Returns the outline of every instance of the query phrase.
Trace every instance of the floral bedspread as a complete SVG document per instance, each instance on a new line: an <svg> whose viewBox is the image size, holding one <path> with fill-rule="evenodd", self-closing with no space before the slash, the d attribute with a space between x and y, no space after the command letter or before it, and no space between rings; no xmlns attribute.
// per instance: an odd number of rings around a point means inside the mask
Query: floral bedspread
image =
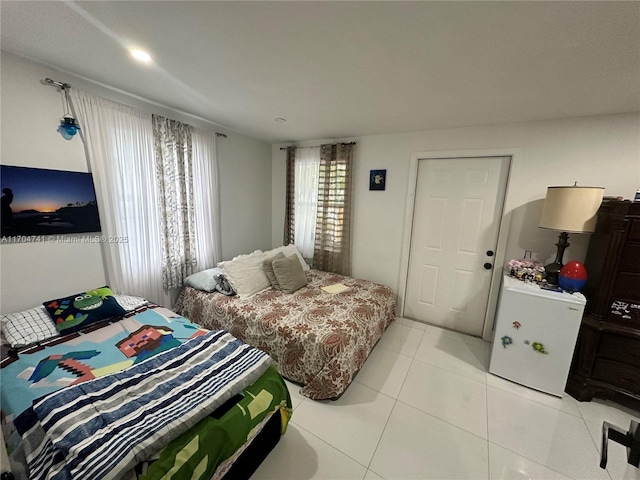
<svg viewBox="0 0 640 480"><path fill-rule="evenodd" d="M306 274L309 285L291 294L271 289L244 300L185 287L182 291L173 310L206 328L226 330L239 339L268 353L274 361L281 375L294 382L304 385L300 392L304 396L317 400L337 398L347 388L386 329L395 318L396 312L395 295L389 287L367 281L312 269ZM349 287L346 291L336 294L327 293L320 287L341 283Z"/></svg>

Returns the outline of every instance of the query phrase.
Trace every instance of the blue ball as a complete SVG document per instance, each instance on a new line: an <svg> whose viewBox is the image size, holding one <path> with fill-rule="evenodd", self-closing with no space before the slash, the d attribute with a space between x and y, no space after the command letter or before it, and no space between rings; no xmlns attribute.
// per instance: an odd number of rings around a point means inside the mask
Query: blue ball
<svg viewBox="0 0 640 480"><path fill-rule="evenodd" d="M565 290L578 292L586 285L587 281L586 279L582 279L570 278L559 274L558 279L559 285Z"/></svg>

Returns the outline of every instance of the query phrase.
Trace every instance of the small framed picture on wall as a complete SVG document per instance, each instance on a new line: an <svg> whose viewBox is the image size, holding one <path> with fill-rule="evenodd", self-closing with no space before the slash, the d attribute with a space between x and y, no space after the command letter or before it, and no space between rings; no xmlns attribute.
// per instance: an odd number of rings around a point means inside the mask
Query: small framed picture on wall
<svg viewBox="0 0 640 480"><path fill-rule="evenodd" d="M386 170L370 170L370 185L369 190L385 190L386 182Z"/></svg>

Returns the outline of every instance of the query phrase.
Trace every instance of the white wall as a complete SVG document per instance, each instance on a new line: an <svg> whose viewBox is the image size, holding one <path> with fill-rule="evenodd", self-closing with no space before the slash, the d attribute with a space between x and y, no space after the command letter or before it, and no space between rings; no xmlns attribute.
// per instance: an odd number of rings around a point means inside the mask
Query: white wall
<svg viewBox="0 0 640 480"><path fill-rule="evenodd" d="M227 259L244 252L270 247L271 199L271 145L215 126L187 115L157 106L11 54L2 51L0 59L1 65L0 91L2 103L0 160L2 164L87 172L83 146L79 136L67 142L55 131L63 112L60 96L56 89L43 83L44 78L48 77L134 107L180 120L202 128L227 134L228 138L218 138L218 154L220 181L222 256ZM67 295L108 283L104 269L101 249L98 244L22 243L0 245L0 282L1 312L6 313L34 306L57 296Z"/></svg>
<svg viewBox="0 0 640 480"><path fill-rule="evenodd" d="M44 78L56 74L50 70L44 70L33 65L24 63L12 56L7 56L3 53L1 59L1 137L0 160L1 164L86 172L87 168L82 141L77 137L69 141L63 139L56 130L59 120L63 113L60 95L55 90L40 83ZM0 244L0 271L1 311L5 313L35 306L49 299L105 285L106 281L100 244L38 243Z"/></svg>
<svg viewBox="0 0 640 480"><path fill-rule="evenodd" d="M506 259L522 257L525 250L532 250L535 258L545 262L555 259L557 233L537 228L542 203L548 185L578 185L605 186L605 195L621 195L631 199L640 184L640 114L623 114L508 125L427 131L402 134L369 136L339 140L357 142L354 160L354 174L353 275L388 285L397 292L400 283L401 257L410 161L414 153L472 150L495 151L513 150L518 152L512 166L504 213L511 218L505 254ZM281 244L283 231L285 155L278 144L272 147L273 160L272 223L272 245ZM565 253L565 262L571 259L584 260L589 235L570 235L571 246ZM387 169L386 191L368 191L370 169ZM317 145L323 141L303 142L300 146Z"/></svg>
<svg viewBox="0 0 640 480"><path fill-rule="evenodd" d="M248 253L258 249L270 249L271 225L271 145L235 134L229 134L228 139L221 139L218 143L218 154L221 192L222 254L224 261L239 254Z"/></svg>

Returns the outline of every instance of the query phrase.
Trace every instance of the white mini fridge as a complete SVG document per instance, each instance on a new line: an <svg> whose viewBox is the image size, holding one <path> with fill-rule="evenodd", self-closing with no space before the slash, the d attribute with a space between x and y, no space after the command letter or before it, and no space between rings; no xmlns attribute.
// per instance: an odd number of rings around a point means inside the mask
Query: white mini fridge
<svg viewBox="0 0 640 480"><path fill-rule="evenodd" d="M541 289L537 284L526 283L505 275L499 298L489 370L493 374L534 389L560 397L563 396L586 300L581 293L558 292Z"/></svg>

